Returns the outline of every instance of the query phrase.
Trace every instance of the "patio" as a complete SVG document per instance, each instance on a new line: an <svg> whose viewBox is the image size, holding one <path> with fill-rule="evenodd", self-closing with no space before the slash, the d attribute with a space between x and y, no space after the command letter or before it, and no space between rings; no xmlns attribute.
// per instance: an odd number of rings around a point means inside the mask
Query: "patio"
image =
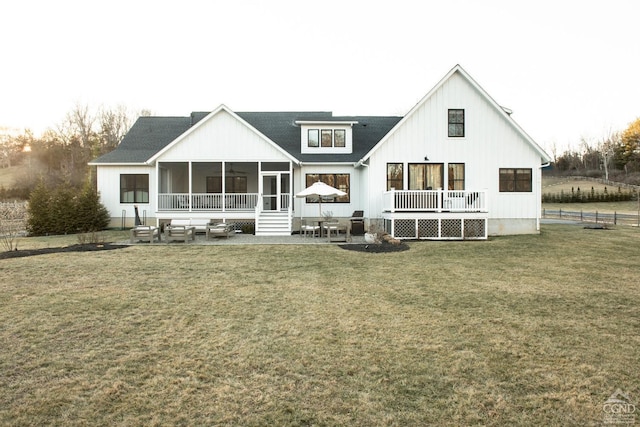
<svg viewBox="0 0 640 427"><path fill-rule="evenodd" d="M303 244L314 245L329 244L333 245L342 244L365 244L364 236L351 236L351 242L333 242L329 243L327 237L304 237L304 235L295 234L288 236L257 236L250 234L237 233L229 238L216 238L207 240L205 235L197 233L194 241L189 241L186 245L299 245ZM136 243L132 243L128 240L116 243L124 245L150 245L145 242ZM161 243L155 243L152 245L166 245L168 244L163 234ZM171 242L170 245L185 245L185 242Z"/></svg>

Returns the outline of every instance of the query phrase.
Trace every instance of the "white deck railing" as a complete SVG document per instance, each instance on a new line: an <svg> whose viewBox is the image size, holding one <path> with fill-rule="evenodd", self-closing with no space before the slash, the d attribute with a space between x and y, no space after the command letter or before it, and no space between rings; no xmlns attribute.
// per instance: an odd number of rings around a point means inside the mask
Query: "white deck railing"
<svg viewBox="0 0 640 427"><path fill-rule="evenodd" d="M389 212L487 212L486 191L454 190L391 190L383 193L383 211Z"/></svg>
<svg viewBox="0 0 640 427"><path fill-rule="evenodd" d="M158 195L158 211L231 211L254 210L258 201L258 193L235 193L231 194L211 193L162 193Z"/></svg>

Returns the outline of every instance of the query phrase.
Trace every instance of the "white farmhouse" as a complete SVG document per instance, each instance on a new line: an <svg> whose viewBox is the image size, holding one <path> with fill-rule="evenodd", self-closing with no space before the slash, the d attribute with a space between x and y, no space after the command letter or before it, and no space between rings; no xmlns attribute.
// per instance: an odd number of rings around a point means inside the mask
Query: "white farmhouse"
<svg viewBox="0 0 640 427"><path fill-rule="evenodd" d="M295 194L319 180L342 190L348 195L321 201L322 210L346 222L357 211L363 211L367 225L375 225L402 239L483 239L487 236L538 232L541 209L541 168L549 163L550 157L513 121L510 111L500 106L459 66L455 66L405 117L371 116L336 117L330 112L235 112L223 105L210 112L195 112L185 117L140 117L117 149L91 162L97 169L98 188L102 201L111 213L113 226L133 226L136 206L146 223L162 224L174 219L197 219L254 224L258 235L287 235L299 230L300 219L320 218L318 200L311 198L295 198Z"/></svg>

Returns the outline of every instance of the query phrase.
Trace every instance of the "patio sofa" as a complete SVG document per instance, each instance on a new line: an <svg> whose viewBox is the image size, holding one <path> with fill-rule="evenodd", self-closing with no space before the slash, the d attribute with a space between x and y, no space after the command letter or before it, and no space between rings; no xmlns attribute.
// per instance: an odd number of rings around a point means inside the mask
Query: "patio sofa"
<svg viewBox="0 0 640 427"><path fill-rule="evenodd" d="M169 226L176 226L193 227L196 233L205 233L208 224L209 226L210 220L206 219L172 219Z"/></svg>

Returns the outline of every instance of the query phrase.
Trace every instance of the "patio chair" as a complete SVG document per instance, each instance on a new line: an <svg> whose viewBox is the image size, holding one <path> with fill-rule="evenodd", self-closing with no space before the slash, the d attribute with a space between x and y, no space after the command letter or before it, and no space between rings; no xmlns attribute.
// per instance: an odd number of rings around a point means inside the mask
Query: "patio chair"
<svg viewBox="0 0 640 427"><path fill-rule="evenodd" d="M165 227L165 238L168 243L172 241L182 241L186 243L190 240L193 241L195 240L195 227L187 226L183 226L169 225Z"/></svg>
<svg viewBox="0 0 640 427"><path fill-rule="evenodd" d="M325 232L329 242L336 241L343 241L345 242L350 241L349 227L342 225L338 222L327 222L323 224L323 228Z"/></svg>
<svg viewBox="0 0 640 427"><path fill-rule="evenodd" d="M150 226L144 226L140 225L135 227L130 230L130 244L139 241L148 241L149 243L153 243L155 238L157 237L159 243L161 240L161 236L160 229L156 227Z"/></svg>
<svg viewBox="0 0 640 427"><path fill-rule="evenodd" d="M314 222L303 220L301 224L300 231L302 233L304 233L304 237L306 238L308 233L311 233L311 237L315 237L315 234L320 234L320 226L313 223Z"/></svg>
<svg viewBox="0 0 640 427"><path fill-rule="evenodd" d="M206 226L206 239L208 240L213 237L219 237L226 236L227 240L234 232L234 228L232 224L224 223L218 223L216 224L210 224Z"/></svg>

